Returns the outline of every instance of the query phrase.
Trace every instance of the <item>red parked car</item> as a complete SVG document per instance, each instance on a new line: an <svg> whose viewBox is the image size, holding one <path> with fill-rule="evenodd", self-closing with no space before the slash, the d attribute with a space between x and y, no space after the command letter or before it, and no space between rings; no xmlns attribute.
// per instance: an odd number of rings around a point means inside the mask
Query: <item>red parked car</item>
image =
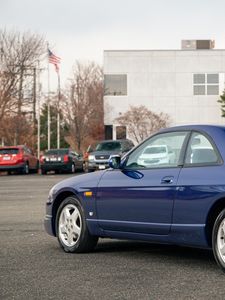
<svg viewBox="0 0 225 300"><path fill-rule="evenodd" d="M23 145L18 146L0 147L0 172L7 171L9 175L11 172L15 172L23 174L27 174L31 172L37 172L39 167L39 163L38 159L28 147Z"/></svg>

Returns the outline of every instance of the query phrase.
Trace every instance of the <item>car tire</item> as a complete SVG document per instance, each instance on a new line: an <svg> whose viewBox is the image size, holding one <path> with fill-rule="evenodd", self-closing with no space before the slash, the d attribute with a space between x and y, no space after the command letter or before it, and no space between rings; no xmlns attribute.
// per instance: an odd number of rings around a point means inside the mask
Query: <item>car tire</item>
<svg viewBox="0 0 225 300"><path fill-rule="evenodd" d="M86 163L83 163L83 169L84 173L88 173L88 163L84 162Z"/></svg>
<svg viewBox="0 0 225 300"><path fill-rule="evenodd" d="M24 168L22 172L22 174L27 175L28 175L30 170L29 169L29 164L26 162L24 166Z"/></svg>
<svg viewBox="0 0 225 300"><path fill-rule="evenodd" d="M39 169L39 161L37 161L36 167L34 171L36 174L38 173Z"/></svg>
<svg viewBox="0 0 225 300"><path fill-rule="evenodd" d="M216 261L220 268L225 272L225 209L223 210L222 210L216 219L213 228L212 239L212 243L213 253Z"/></svg>
<svg viewBox="0 0 225 300"><path fill-rule="evenodd" d="M76 169L75 168L75 164L73 162L71 165L71 169L70 173L73 174L75 173Z"/></svg>
<svg viewBox="0 0 225 300"><path fill-rule="evenodd" d="M42 175L46 175L47 172L45 170L41 169L41 171L40 171Z"/></svg>
<svg viewBox="0 0 225 300"><path fill-rule="evenodd" d="M68 197L62 202L58 209L56 216L56 234L59 243L62 248L65 252L76 253L80 253L92 251L95 247L98 241L98 237L90 235L86 222L83 208L79 201L74 197Z"/></svg>

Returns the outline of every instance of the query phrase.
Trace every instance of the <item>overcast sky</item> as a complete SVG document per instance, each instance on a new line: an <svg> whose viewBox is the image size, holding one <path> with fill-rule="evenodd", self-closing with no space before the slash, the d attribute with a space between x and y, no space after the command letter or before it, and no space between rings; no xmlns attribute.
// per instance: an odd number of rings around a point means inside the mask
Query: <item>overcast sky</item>
<svg viewBox="0 0 225 300"><path fill-rule="evenodd" d="M62 58L61 69L61 80L63 84L70 75L72 67L76 60L87 61L95 61L103 66L103 50L118 49L180 49L181 39L216 39L216 48L225 49L225 0L110 0L0 0L0 27L9 30L29 31L43 35L52 47L55 54Z"/></svg>

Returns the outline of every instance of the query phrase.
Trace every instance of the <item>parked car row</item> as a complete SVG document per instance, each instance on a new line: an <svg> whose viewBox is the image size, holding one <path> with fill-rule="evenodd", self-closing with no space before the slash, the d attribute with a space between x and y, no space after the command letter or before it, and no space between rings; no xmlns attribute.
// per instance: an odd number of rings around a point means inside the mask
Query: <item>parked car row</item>
<svg viewBox="0 0 225 300"><path fill-rule="evenodd" d="M122 156L134 147L133 143L128 140L105 140L89 146L87 151L84 156L68 148L58 149L53 149L47 150L40 158L40 162L31 149L24 145L17 146L3 147L0 148L0 172L8 172L8 174L15 173L25 174L34 173L38 173L39 169L41 174L45 175L49 172L53 171L57 173L65 172L70 173L74 173L77 171L93 172L92 171L105 169L109 167L109 160L111 156L116 154Z"/></svg>

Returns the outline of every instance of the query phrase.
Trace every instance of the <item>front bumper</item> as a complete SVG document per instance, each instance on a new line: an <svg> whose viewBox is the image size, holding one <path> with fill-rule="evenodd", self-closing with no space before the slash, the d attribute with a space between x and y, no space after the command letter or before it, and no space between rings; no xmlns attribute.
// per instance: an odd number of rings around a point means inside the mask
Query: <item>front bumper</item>
<svg viewBox="0 0 225 300"><path fill-rule="evenodd" d="M45 230L49 235L54 236L55 236L55 232L53 232L52 221L52 215L50 215L46 214L44 220L44 226Z"/></svg>
<svg viewBox="0 0 225 300"><path fill-rule="evenodd" d="M44 219L44 226L45 230L49 235L54 236L55 236L55 228L53 228L53 225L54 221L53 223L52 208L52 203L48 202L46 204L46 213Z"/></svg>
<svg viewBox="0 0 225 300"><path fill-rule="evenodd" d="M88 170L92 171L99 170L103 170L109 168L109 164L108 161L103 162L101 161L96 162L96 161L94 162L88 162Z"/></svg>

